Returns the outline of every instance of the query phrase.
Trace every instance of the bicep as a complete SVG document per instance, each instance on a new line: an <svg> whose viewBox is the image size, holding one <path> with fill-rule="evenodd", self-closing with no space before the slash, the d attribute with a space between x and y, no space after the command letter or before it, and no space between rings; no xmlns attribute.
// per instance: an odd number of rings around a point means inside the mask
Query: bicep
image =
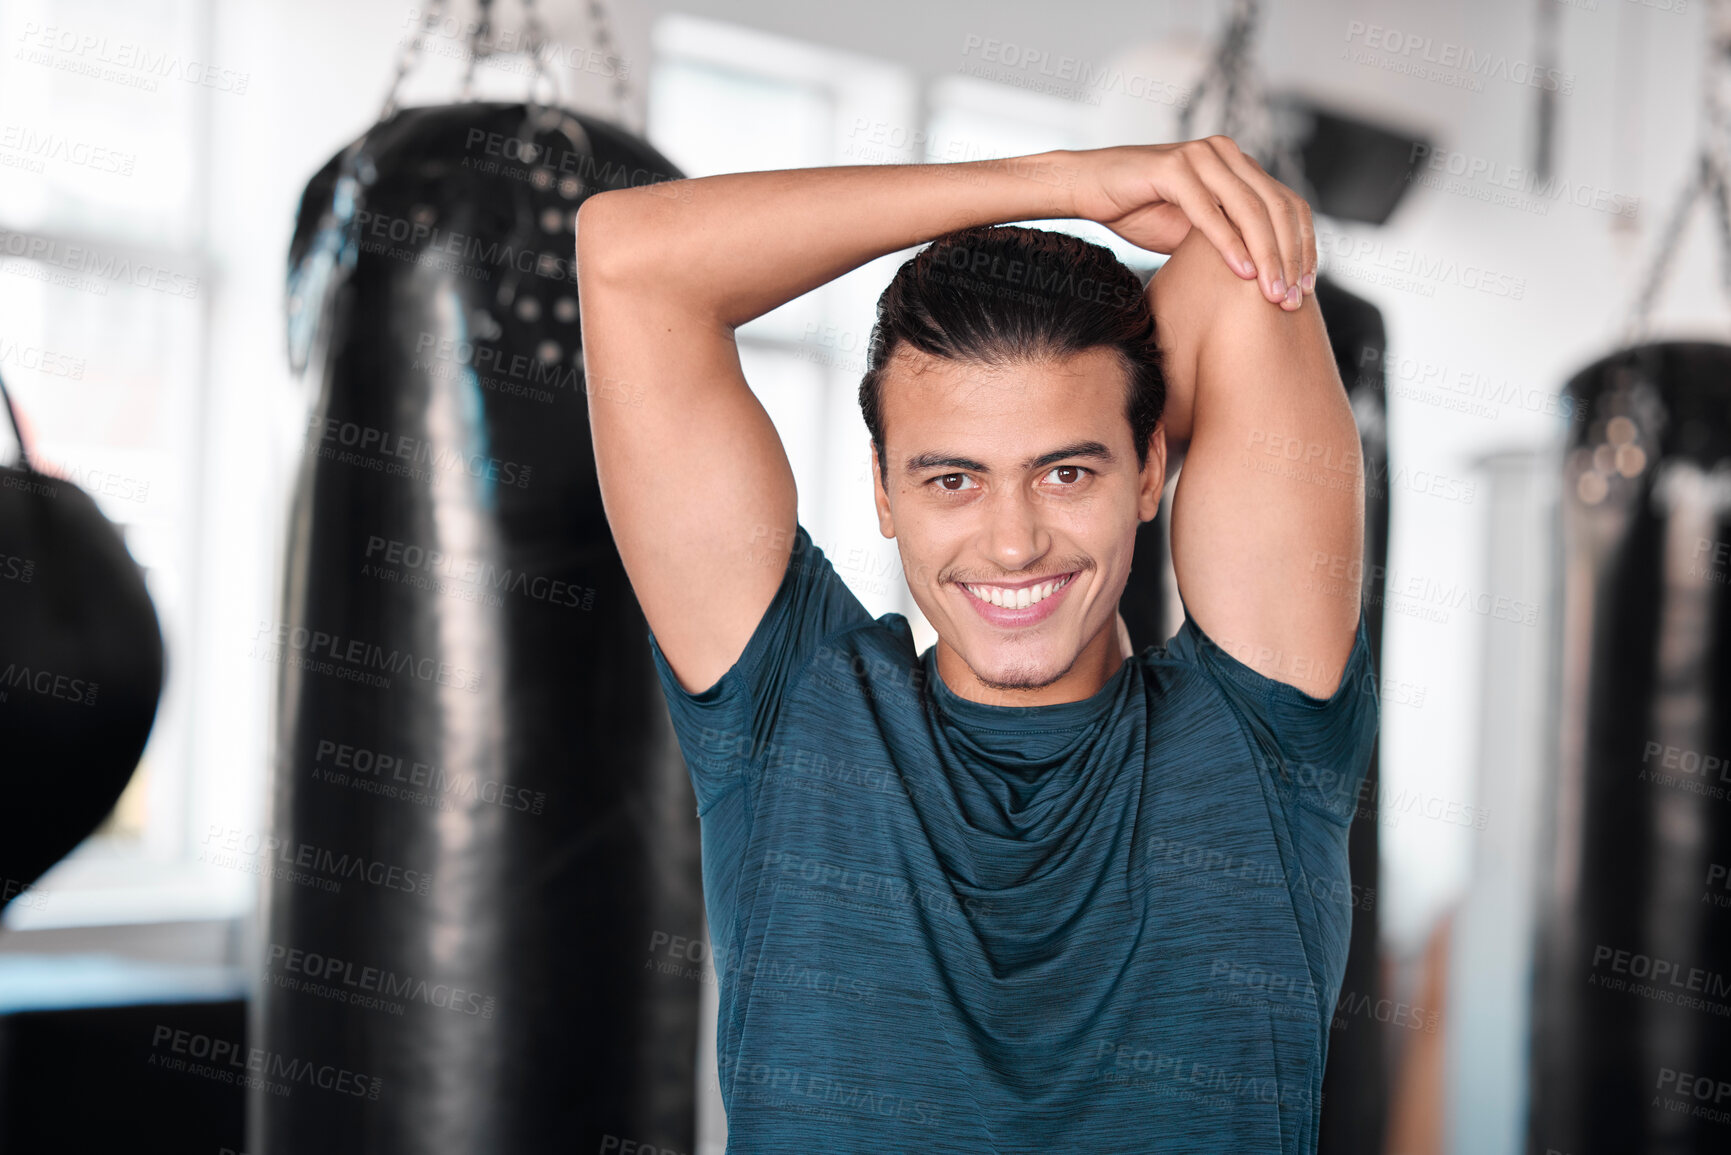
<svg viewBox="0 0 1731 1155"><path fill-rule="evenodd" d="M1363 479L1360 441L1314 296L1290 314L1264 300L1254 282L1220 283L1207 335L1197 344L1192 439L1174 493L1171 530L1173 567L1187 611L1201 629L1251 669L1320 698L1333 694L1352 648L1358 621L1363 539Z"/></svg>
<svg viewBox="0 0 1731 1155"><path fill-rule="evenodd" d="M589 414L601 496L619 554L650 628L681 684L695 694L713 685L737 661L781 583L792 549L796 525L796 489L791 466L773 423L744 378L731 329L656 290L654 282L622 272L612 275L583 270L584 250L579 242L580 303ZM594 245L610 221L585 218Z"/></svg>

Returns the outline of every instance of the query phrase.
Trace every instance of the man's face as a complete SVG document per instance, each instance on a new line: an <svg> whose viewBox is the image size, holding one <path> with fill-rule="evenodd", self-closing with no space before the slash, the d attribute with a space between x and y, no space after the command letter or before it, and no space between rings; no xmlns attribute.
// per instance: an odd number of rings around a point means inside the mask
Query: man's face
<svg viewBox="0 0 1731 1155"><path fill-rule="evenodd" d="M961 657L981 687L994 691L1035 691L1058 683L1088 650L1095 658L1116 652L1117 605L1129 575L1137 526L1157 515L1166 470L1163 428L1153 436L1146 466L1140 470L1125 409L1126 373L1114 350L1097 347L1064 359L998 368L934 358L903 346L885 372L881 397L888 484L875 482L880 531L896 540L914 600L939 635L940 663L945 645ZM956 681L940 668L952 690Z"/></svg>

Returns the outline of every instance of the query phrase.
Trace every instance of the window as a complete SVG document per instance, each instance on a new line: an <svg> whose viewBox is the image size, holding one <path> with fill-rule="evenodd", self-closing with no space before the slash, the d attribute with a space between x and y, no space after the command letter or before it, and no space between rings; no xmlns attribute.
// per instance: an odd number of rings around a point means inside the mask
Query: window
<svg viewBox="0 0 1731 1155"><path fill-rule="evenodd" d="M94 835L36 885L34 899L7 908L8 927L172 917L240 909L251 897L243 879L208 879L188 862L192 732L200 541L206 327L212 284L200 191L207 160L207 103L246 78L213 68L204 47L208 8L194 0L64 0L0 11L0 35L10 50L0 77L0 368L13 395L38 467L79 484L120 529L154 600L167 647L166 683L149 743L122 800Z"/></svg>

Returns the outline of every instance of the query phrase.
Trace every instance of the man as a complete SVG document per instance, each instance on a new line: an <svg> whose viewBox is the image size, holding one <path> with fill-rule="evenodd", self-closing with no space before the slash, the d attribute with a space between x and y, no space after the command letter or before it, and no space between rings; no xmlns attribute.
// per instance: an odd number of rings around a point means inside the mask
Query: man
<svg viewBox="0 0 1731 1155"><path fill-rule="evenodd" d="M578 265L587 379L642 387L642 405L589 401L603 503L641 607L701 815L705 898L721 994L717 1044L731 1152L1313 1151L1329 1025L1343 969L1351 913L1346 833L1379 713L1357 581L1364 509L1357 432L1313 297L1315 251L1308 207L1223 137L1176 144L1043 153L1013 161L738 173L593 196L580 210ZM796 520L795 480L773 426L742 377L732 330L870 259L931 240L884 291L862 391L882 533L896 540L911 592L940 639L917 655L904 616L870 618ZM1118 610L1138 525L1157 515L1172 446L1187 453L1172 508L1172 557L1187 621L1169 644L1132 655ZM1000 223L1068 217L1097 221L1142 248L1171 254L1147 289L1102 246Z"/></svg>

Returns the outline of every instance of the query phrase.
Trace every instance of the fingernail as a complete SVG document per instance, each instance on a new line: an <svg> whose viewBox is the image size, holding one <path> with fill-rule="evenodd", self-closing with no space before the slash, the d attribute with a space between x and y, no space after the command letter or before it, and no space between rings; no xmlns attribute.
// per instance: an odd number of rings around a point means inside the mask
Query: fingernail
<svg viewBox="0 0 1731 1155"><path fill-rule="evenodd" d="M1287 292L1285 299L1285 304L1289 306L1296 307L1301 303L1302 295L1299 286L1295 285Z"/></svg>
<svg viewBox="0 0 1731 1155"><path fill-rule="evenodd" d="M1247 276L1252 277L1256 276L1257 270L1253 261L1246 259L1239 263L1239 268L1242 273Z"/></svg>
<svg viewBox="0 0 1731 1155"><path fill-rule="evenodd" d="M1303 288L1305 292L1313 292L1315 287L1315 275L1312 273L1307 273L1302 279Z"/></svg>
<svg viewBox="0 0 1731 1155"><path fill-rule="evenodd" d="M1283 278L1276 278L1272 283L1272 294L1278 298L1284 298L1287 294L1287 288Z"/></svg>

